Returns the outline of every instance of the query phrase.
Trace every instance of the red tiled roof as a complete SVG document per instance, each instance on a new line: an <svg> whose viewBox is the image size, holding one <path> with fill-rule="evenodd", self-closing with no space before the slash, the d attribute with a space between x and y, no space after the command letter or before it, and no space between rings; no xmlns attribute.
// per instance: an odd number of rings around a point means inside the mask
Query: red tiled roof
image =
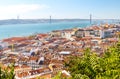
<svg viewBox="0 0 120 79"><path fill-rule="evenodd" d="M34 56L32 56L28 59L31 60L38 60L38 57Z"/></svg>
<svg viewBox="0 0 120 79"><path fill-rule="evenodd" d="M37 37L44 37L48 36L48 34L37 34Z"/></svg>
<svg viewBox="0 0 120 79"><path fill-rule="evenodd" d="M3 42L13 43L18 42L24 41L28 39L24 37L11 37L13 38L8 38L3 40Z"/></svg>
<svg viewBox="0 0 120 79"><path fill-rule="evenodd" d="M15 66L14 69L25 68L30 68L30 66L24 65L23 64L20 68L19 64L18 66Z"/></svg>
<svg viewBox="0 0 120 79"><path fill-rule="evenodd" d="M26 72L18 73L17 76L21 78L21 77L25 77L31 75L40 74L40 73L49 71L51 70L47 67L45 68L38 69L36 70L32 70L28 72ZM43 73L42 77L44 75ZM30 74L29 75L29 73L30 73Z"/></svg>
<svg viewBox="0 0 120 79"><path fill-rule="evenodd" d="M80 39L83 40L89 40L93 38L91 36L87 36Z"/></svg>

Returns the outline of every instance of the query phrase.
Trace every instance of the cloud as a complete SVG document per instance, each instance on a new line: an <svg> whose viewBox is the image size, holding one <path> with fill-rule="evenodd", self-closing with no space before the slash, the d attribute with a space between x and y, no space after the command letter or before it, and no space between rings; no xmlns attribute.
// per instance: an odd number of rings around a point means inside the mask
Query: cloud
<svg viewBox="0 0 120 79"><path fill-rule="evenodd" d="M48 8L50 8L46 5L32 4L21 4L17 5L12 5L4 6L0 6L0 14L5 14L3 15L8 14L6 15L14 14L12 15L17 14L21 14L30 12L38 10L42 10Z"/></svg>

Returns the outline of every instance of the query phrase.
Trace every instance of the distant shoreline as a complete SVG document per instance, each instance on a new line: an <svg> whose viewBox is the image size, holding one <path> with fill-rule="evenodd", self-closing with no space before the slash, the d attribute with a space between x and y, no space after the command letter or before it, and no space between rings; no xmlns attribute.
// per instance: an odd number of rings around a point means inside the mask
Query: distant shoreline
<svg viewBox="0 0 120 79"><path fill-rule="evenodd" d="M0 20L0 25L4 25L15 24L31 24L42 23L52 23L63 22L69 22L82 21L89 21L89 19L51 19L51 22L50 21L50 19L7 19L5 20ZM92 19L93 23L95 21L100 21L101 23L110 22L115 22L120 23L120 19Z"/></svg>
<svg viewBox="0 0 120 79"><path fill-rule="evenodd" d="M62 20L54 20L56 21L52 20L54 21L50 24L48 18L47 21L49 22L40 23L40 21L35 23L34 21L34 23L30 23L31 20L29 18L29 22L27 19L28 22L24 23L11 23L11 22L9 23L0 25L0 32L1 32L0 36L0 40L7 39L5 38L18 37L24 37L32 35L36 33L48 33L54 30L60 30L74 28L76 27L79 28L89 27L90 25L90 23L88 19L84 20L86 19L83 20L79 19L74 20L76 19ZM97 19L96 24L97 25L102 24L100 20L99 22ZM19 20L11 19L13 20L9 20L9 21L13 21L13 22L17 21L21 21L21 19ZM35 22L37 20L36 18ZM22 22L23 21L25 20L22 20ZM109 22L108 19L107 21ZM0 21L1 23L1 19ZM93 22L95 22L94 20ZM107 23L106 21L105 23ZM113 24L112 22L111 24Z"/></svg>
<svg viewBox="0 0 120 79"><path fill-rule="evenodd" d="M50 32L54 30L57 30L68 29L66 28L70 29L68 28L80 27L84 27L89 26L89 21L84 21L80 22L78 21L72 22L68 22L64 21L66 22L56 22L49 24L51 23L35 23L21 24L14 24L0 25L0 40L6 38L8 38L16 36L26 36L31 35L35 33L46 33Z"/></svg>

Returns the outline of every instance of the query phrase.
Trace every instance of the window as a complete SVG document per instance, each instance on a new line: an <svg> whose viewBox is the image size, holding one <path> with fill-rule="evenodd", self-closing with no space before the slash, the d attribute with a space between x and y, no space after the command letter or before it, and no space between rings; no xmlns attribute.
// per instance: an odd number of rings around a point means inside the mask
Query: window
<svg viewBox="0 0 120 79"><path fill-rule="evenodd" d="M94 35L96 33L94 31L90 31L90 35Z"/></svg>

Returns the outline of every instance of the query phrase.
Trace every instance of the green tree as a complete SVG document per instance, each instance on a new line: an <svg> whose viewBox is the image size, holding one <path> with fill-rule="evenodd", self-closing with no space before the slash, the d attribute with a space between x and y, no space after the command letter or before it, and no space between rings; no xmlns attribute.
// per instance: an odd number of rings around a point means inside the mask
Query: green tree
<svg viewBox="0 0 120 79"><path fill-rule="evenodd" d="M15 77L14 72L14 68L12 64L10 67L9 65L6 69L2 69L0 66L0 79L14 79L14 75ZM9 70L10 70L10 71L9 72Z"/></svg>
<svg viewBox="0 0 120 79"><path fill-rule="evenodd" d="M74 79L120 79L120 43L117 44L111 47L106 51L102 57L97 56L96 53L91 52L90 49L86 49L83 56L82 57L74 56L70 57L69 60L70 61L65 62L65 65L66 69L70 71L73 78Z"/></svg>

